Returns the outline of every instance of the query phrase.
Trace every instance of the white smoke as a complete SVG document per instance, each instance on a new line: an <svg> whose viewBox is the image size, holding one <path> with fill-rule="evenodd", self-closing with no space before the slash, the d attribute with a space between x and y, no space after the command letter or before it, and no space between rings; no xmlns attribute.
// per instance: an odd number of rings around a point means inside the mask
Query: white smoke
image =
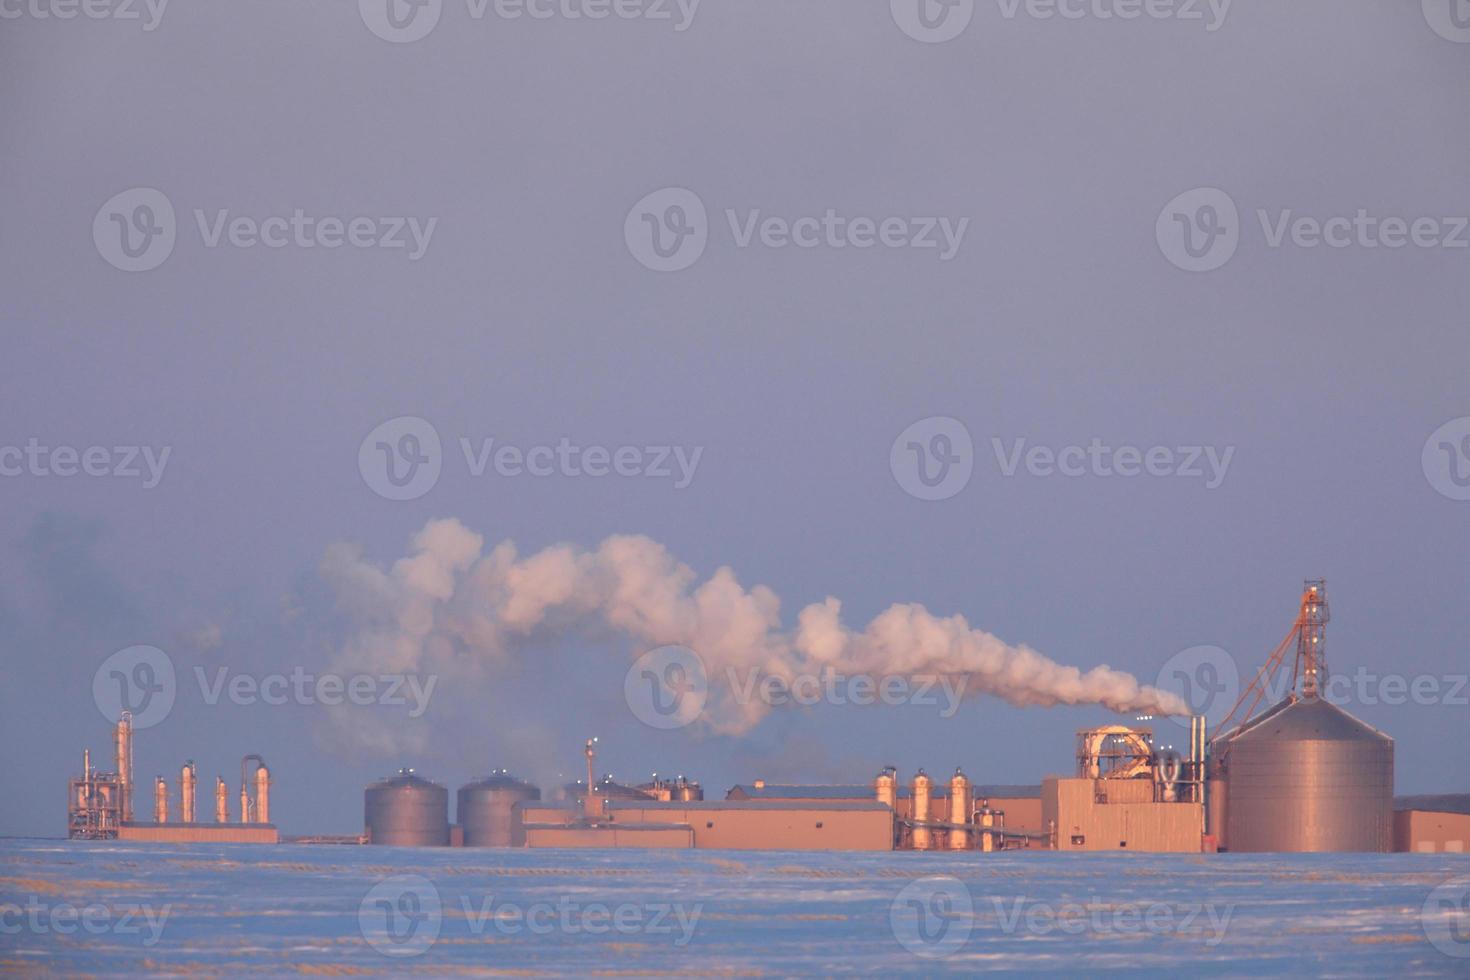
<svg viewBox="0 0 1470 980"><path fill-rule="evenodd" d="M522 558L513 543L503 542L485 554L483 537L453 519L430 521L413 539L412 552L385 570L346 544L330 547L321 567L352 627L334 667L338 673L433 673L455 679L457 687L488 680L539 649L535 637L616 635L628 639L631 657L655 647L678 644L694 650L705 663L710 689L702 723L716 734L740 734L753 728L770 709L761 698L738 698L727 679L759 672L787 681L827 669L846 675L964 677L966 696L985 692L1017 705L1097 704L1117 712L1184 714L1188 709L1176 695L1140 684L1132 675L1101 666L1085 671L1060 664L1025 646L1012 646L956 616L938 618L918 604L894 604L858 632L840 622L840 602L831 598L801 610L794 631L782 631L778 597L766 586L742 587L731 568L721 568L703 582L658 543L644 536L611 536L593 551L561 544Z"/></svg>

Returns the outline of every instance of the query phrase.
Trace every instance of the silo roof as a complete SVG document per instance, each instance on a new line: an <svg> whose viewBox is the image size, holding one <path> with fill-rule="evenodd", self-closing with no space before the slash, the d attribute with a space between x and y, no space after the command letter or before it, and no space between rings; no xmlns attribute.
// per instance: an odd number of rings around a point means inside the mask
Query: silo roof
<svg viewBox="0 0 1470 980"><path fill-rule="evenodd" d="M1356 718L1341 708L1321 698L1293 700L1289 698L1279 703L1257 718L1244 724L1228 736L1230 742L1319 741L1392 741L1390 737Z"/></svg>

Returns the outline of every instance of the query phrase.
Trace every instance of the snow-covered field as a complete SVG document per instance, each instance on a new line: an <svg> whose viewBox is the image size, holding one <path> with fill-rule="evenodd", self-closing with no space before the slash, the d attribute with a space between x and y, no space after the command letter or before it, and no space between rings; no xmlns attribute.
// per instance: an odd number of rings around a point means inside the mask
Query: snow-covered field
<svg viewBox="0 0 1470 980"><path fill-rule="evenodd" d="M1171 975L1470 976L1470 857L1455 855L1280 856L883 854L413 850L346 846L132 845L30 840L0 840L0 972L131 975L164 973L406 975L585 974L702 976L1005 971L1090 975L1111 971Z"/></svg>

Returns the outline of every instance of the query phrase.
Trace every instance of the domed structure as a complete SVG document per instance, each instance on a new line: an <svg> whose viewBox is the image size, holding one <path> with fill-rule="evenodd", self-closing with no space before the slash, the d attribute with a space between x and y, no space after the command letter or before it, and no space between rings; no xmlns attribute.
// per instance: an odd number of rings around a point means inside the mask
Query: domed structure
<svg viewBox="0 0 1470 980"><path fill-rule="evenodd" d="M418 776L411 769L402 769L396 776L383 779L369 786L365 792L365 826L369 844L378 845L419 847L449 845L448 792L445 787Z"/></svg>
<svg viewBox="0 0 1470 980"><path fill-rule="evenodd" d="M505 773L501 772L461 787L457 795L457 820L463 831L463 846L468 847L507 847L512 845L513 809L516 803L539 800L542 794L537 787Z"/></svg>
<svg viewBox="0 0 1470 980"><path fill-rule="evenodd" d="M1320 697L1290 697L1229 735L1222 744L1226 769L1226 846L1232 852L1385 852L1392 849L1394 740Z"/></svg>

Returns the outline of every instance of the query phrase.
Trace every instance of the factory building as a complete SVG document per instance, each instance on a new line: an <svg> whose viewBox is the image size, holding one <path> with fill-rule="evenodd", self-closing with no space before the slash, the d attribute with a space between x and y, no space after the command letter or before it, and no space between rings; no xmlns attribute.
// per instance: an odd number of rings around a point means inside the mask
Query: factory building
<svg viewBox="0 0 1470 980"><path fill-rule="evenodd" d="M1394 799L1394 851L1422 853L1465 853L1470 850L1470 794L1406 797Z"/></svg>
<svg viewBox="0 0 1470 980"><path fill-rule="evenodd" d="M163 774L154 778L152 798L152 822L135 820L134 807L136 791L131 713L123 711L114 729L114 771L94 771L89 750L84 750L83 772L68 781L68 838L171 843L277 843L280 835L270 819L270 772L260 755L250 754L242 758L239 797L239 821L230 820L228 788L222 776L216 778L214 823L197 820L197 766L189 759L180 768L178 811L171 810L171 791ZM176 811L179 819L170 819Z"/></svg>

